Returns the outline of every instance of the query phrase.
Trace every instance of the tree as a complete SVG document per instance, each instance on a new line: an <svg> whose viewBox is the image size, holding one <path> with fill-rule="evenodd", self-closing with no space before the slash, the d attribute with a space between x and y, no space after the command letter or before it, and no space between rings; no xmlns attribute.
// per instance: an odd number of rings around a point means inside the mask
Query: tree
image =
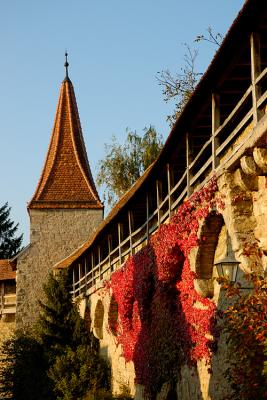
<svg viewBox="0 0 267 400"><path fill-rule="evenodd" d="M5 341L1 349L0 370L0 394L1 398L11 398L15 400L37 400L51 400L54 398L51 389L51 383L46 372L47 364L41 344L32 336L28 334L16 333L13 337Z"/></svg>
<svg viewBox="0 0 267 400"><path fill-rule="evenodd" d="M82 400L86 394L90 394L93 399L98 395L98 391L102 390L110 397L110 373L106 362L99 357L99 342L86 328L85 323L80 316L76 306L72 301L70 292L71 286L71 280L69 272L63 272L56 278L50 275L47 283L44 288L46 296L46 303L41 303L42 313L34 329L25 333L16 333L14 337L4 342L1 351L3 355L0 359L0 395L17 400Z"/></svg>
<svg viewBox="0 0 267 400"><path fill-rule="evenodd" d="M13 257L17 254L21 247L23 235L16 237L16 233L18 229L18 224L14 225L14 222L10 218L10 212L11 208L9 207L7 201L0 209L0 259L5 259Z"/></svg>
<svg viewBox="0 0 267 400"><path fill-rule="evenodd" d="M163 146L162 136L158 134L154 128L151 125L149 128L145 128L143 136L138 135L136 131L132 131L126 130L127 134L126 140L124 144L119 144L113 135L111 144L105 144L105 150L106 154L104 158L99 161L98 167L97 184L104 187L104 198L110 206L127 191L157 157Z"/></svg>
<svg viewBox="0 0 267 400"><path fill-rule="evenodd" d="M71 278L69 272L64 271L56 278L50 275L47 283L44 287L46 299L45 303L41 303L42 312L37 325L37 330L48 361L48 375L52 382L56 399L69 400L81 400L88 391L95 392L100 388L109 389L109 371L107 365L99 356L99 345L98 341L91 333L87 331L84 320L80 316L75 304L73 304L71 294Z"/></svg>
<svg viewBox="0 0 267 400"><path fill-rule="evenodd" d="M179 116L190 97L195 88L201 74L195 71L195 61L198 53L195 49L193 50L185 43L186 51L184 58L184 66L180 68L181 72L174 75L167 69L160 72L159 71L157 79L161 87L162 85L162 92L164 97L164 101L168 102L174 99L176 101L175 105L175 109L171 115L167 116L167 121L171 127L172 127Z"/></svg>
<svg viewBox="0 0 267 400"><path fill-rule="evenodd" d="M157 80L162 89L163 97L165 102L175 101L175 107L173 113L167 116L167 122L169 122L170 127L172 127L181 113L184 107L188 101L196 86L202 73L196 71L195 62L199 52L195 49L192 49L186 42L184 45L186 49L184 56L184 66L180 68L180 73L173 74L167 69L158 72ZM222 35L219 33L214 33L211 27L208 27L207 31L208 35L204 34L199 35L195 38L195 42L208 42L218 47L219 47L223 39Z"/></svg>
<svg viewBox="0 0 267 400"><path fill-rule="evenodd" d="M199 42L204 41L208 42L218 47L220 46L223 40L223 37L221 33L214 33L212 27L208 26L207 31L208 35L203 34L199 35L195 38L195 42Z"/></svg>

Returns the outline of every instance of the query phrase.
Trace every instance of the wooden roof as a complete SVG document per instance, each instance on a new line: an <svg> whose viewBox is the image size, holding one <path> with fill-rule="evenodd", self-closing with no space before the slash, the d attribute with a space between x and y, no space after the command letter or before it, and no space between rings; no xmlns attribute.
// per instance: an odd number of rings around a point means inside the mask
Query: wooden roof
<svg viewBox="0 0 267 400"><path fill-rule="evenodd" d="M62 83L60 93L55 120L45 164L35 193L28 205L29 209L79 208L102 209L103 207L98 195L91 172L84 143L73 85L67 76Z"/></svg>

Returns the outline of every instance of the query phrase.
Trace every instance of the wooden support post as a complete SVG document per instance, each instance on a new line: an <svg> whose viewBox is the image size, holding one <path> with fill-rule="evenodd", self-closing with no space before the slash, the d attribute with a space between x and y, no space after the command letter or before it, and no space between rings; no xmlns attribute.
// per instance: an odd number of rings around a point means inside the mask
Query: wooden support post
<svg viewBox="0 0 267 400"><path fill-rule="evenodd" d="M121 247L121 232L122 228L121 223L118 223L118 234L119 250L119 259L120 265L122 264Z"/></svg>
<svg viewBox="0 0 267 400"><path fill-rule="evenodd" d="M216 153L219 146L219 142L218 137L215 136L215 134L220 125L220 98L218 94L212 93L212 167L213 171L218 167L219 163L219 159Z"/></svg>
<svg viewBox="0 0 267 400"><path fill-rule="evenodd" d="M78 267L78 272L79 286L79 296L81 293L81 265L79 262Z"/></svg>
<svg viewBox="0 0 267 400"><path fill-rule="evenodd" d="M157 205L158 223L158 227L160 226L161 220L161 215L162 213L160 209L160 205L162 201L162 182L158 180L156 180L156 185L157 201Z"/></svg>
<svg viewBox="0 0 267 400"><path fill-rule="evenodd" d="M92 248L91 255L91 264L92 276L91 281L92 279L92 285L94 285L95 281L95 271L93 271L94 269L94 265L95 267L94 262L94 257L93 250Z"/></svg>
<svg viewBox="0 0 267 400"><path fill-rule="evenodd" d="M173 172L172 168L168 162L167 164L167 175L168 193L168 204L169 218L171 215L171 211L172 201L171 194L171 190L173 186Z"/></svg>
<svg viewBox="0 0 267 400"><path fill-rule="evenodd" d="M75 270L73 265L73 271L72 275L73 281L73 297L75 297Z"/></svg>
<svg viewBox="0 0 267 400"><path fill-rule="evenodd" d="M133 253L132 238L132 234L133 218L133 214L131 210L128 211L128 216L129 230L130 246L130 252L131 256Z"/></svg>
<svg viewBox="0 0 267 400"><path fill-rule="evenodd" d="M4 308L4 282L1 282L0 285L0 315L3 310Z"/></svg>
<svg viewBox="0 0 267 400"><path fill-rule="evenodd" d="M84 260L84 264L85 280L85 294L87 290L87 282L88 276L87 278L88 268L87 255L86 255Z"/></svg>
<svg viewBox="0 0 267 400"><path fill-rule="evenodd" d="M187 131L186 136L186 162L187 180L187 195L188 197L192 194L193 190L193 188L191 187L191 183L192 173L191 175L190 165L192 161L192 156L190 143L189 134Z"/></svg>
<svg viewBox="0 0 267 400"><path fill-rule="evenodd" d="M256 80L259 75L260 75L261 71L261 67L260 44L260 38L259 34L253 32L250 37L251 57L251 74L252 90L253 112L253 119L255 126L260 119L262 114L259 109L258 111L257 102L261 95L261 90L260 86L256 84Z"/></svg>
<svg viewBox="0 0 267 400"><path fill-rule="evenodd" d="M147 242L148 244L149 236L149 196L147 193L146 198L146 232Z"/></svg>
<svg viewBox="0 0 267 400"><path fill-rule="evenodd" d="M112 245L112 238L110 234L108 234L108 251L109 267L112 273L111 261L111 257Z"/></svg>
<svg viewBox="0 0 267 400"><path fill-rule="evenodd" d="M101 248L99 244L98 246L98 265L99 269L98 267L99 273L99 278L101 282Z"/></svg>

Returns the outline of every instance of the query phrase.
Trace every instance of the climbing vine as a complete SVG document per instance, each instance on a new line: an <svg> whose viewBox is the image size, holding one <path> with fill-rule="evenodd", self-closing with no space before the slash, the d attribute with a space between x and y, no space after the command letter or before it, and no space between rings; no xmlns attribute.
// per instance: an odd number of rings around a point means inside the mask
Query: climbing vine
<svg viewBox="0 0 267 400"><path fill-rule="evenodd" d="M232 283L223 278L219 279L228 296L235 299L234 303L228 307L224 313L224 330L228 335L228 339L231 351L236 356L229 360L229 366L225 373L231 384L233 392L232 391L231 400L243 399L244 400L262 400L267 398L267 375L264 371L264 364L267 363L267 355L264 350L267 342L267 298L266 281L264 277L258 274L253 273L245 276L253 290L248 293L244 294L239 284Z"/></svg>
<svg viewBox="0 0 267 400"><path fill-rule="evenodd" d="M198 360L203 359L209 362L212 352L216 346L215 303L211 300L200 296L194 288L195 273L191 271L189 260L190 251L199 244L198 234L200 221L207 217L210 212L217 206L222 207L222 202L214 197L217 190L216 178L213 178L206 187L195 193L184 203L179 208L168 224L162 225L159 229L150 239L148 244L136 254L130 257L121 269L113 273L109 286L118 305L119 324L116 325L116 335L126 361L133 361L136 375L136 383L144 385L148 399L153 399L165 381L175 382L179 377L177 373L178 367L185 363L191 366L195 365ZM114 324L112 330L114 334Z"/></svg>

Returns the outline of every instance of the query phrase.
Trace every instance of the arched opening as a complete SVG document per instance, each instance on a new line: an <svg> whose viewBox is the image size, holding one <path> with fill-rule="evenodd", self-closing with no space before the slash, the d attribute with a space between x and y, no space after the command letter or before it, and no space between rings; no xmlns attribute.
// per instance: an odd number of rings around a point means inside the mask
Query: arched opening
<svg viewBox="0 0 267 400"><path fill-rule="evenodd" d="M108 325L110 330L112 334L116 336L117 335L118 323L118 304L115 299L113 295L112 295L109 308L108 315Z"/></svg>
<svg viewBox="0 0 267 400"><path fill-rule="evenodd" d="M101 300L98 300L97 303L94 316L94 332L95 336L99 339L102 339L103 337L103 326L104 312L104 308L103 304Z"/></svg>
<svg viewBox="0 0 267 400"><path fill-rule="evenodd" d="M213 284L212 279L213 269L214 263L215 253L217 246L220 233L224 224L224 221L222 215L215 212L212 212L207 218L204 223L201 230L200 239L200 243L199 248L196 259L196 274L195 287L199 294L204 297L213 297Z"/></svg>

